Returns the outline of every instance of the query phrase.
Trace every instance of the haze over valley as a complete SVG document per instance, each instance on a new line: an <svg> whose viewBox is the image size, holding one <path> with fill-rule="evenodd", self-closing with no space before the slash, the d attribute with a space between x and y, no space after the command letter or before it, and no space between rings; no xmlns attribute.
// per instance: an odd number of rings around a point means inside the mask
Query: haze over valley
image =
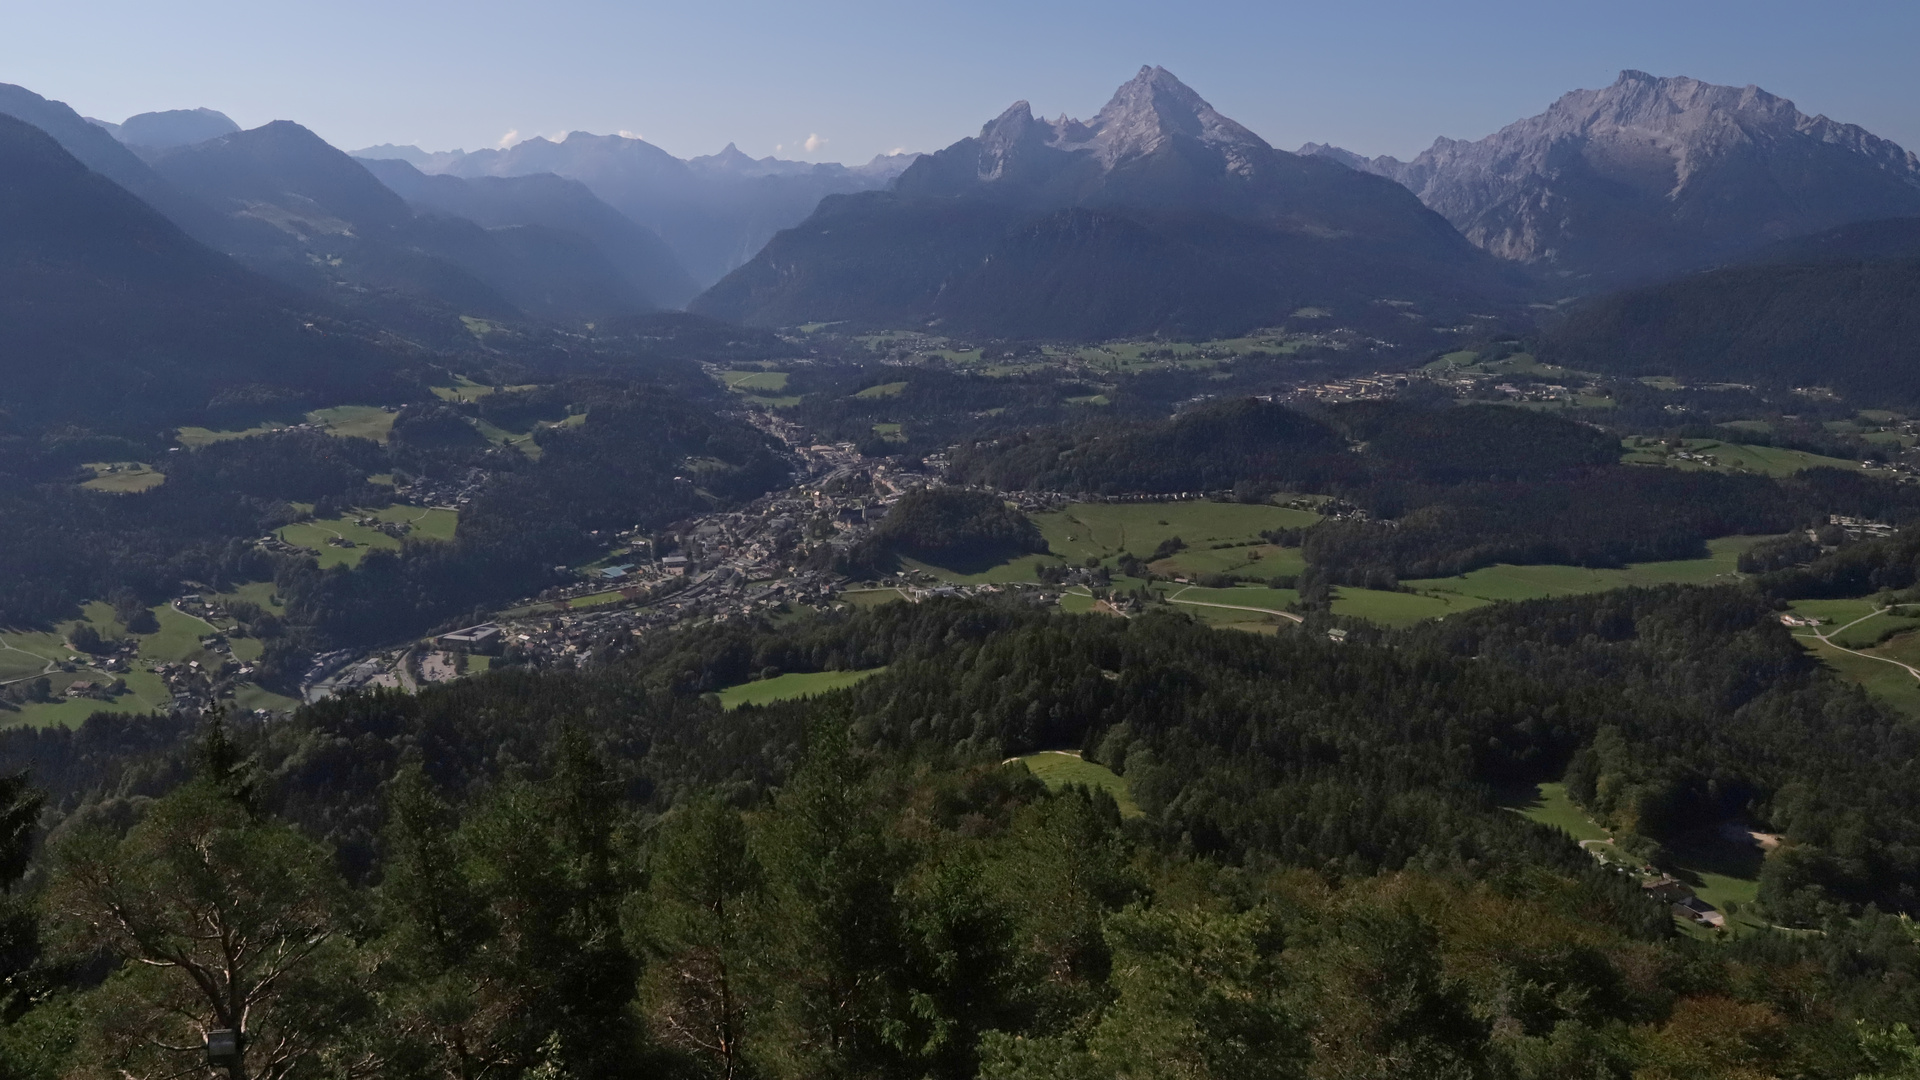
<svg viewBox="0 0 1920 1080"><path fill-rule="evenodd" d="M1632 69L1401 160L1278 135L1343 123L1373 144L1458 93L1464 116L1510 107L1570 41L1611 62L1612 23L1577 32L1544 13L1367 128L1348 100L1299 93L1278 105L1249 93L1272 65L1420 65L1435 45L1357 13L1300 12L1277 54L1270 16L1251 9L1171 22L1146 11L1108 27L1036 9L996 23L1012 37L911 125L897 118L947 84L944 57L980 29L897 11L899 22L764 10L761 25L683 10L637 29L621 12L555 60L544 23L476 48L468 28L344 8L331 17L369 32L341 53L336 103L294 76L309 56L180 101L180 72L126 56L187 55L238 32L227 20L127 52L141 12L100 23L89 114L129 85L109 55L154 83L136 114L85 115L45 86L0 84L0 1080L1796 1078L1916 1076L1920 1047L1920 155L1759 87ZM679 157L637 133L340 146L319 133L478 129L504 84L552 110L554 86L605 85L573 106L583 118L650 109L679 147L688 126L754 87L719 153ZM1035 109L1111 37L1149 19L1177 64L1143 64L1080 118ZM1678 10L1648 40L1851 85L1834 67L1781 68L1790 20L1755 19L1731 54ZM1879 37L1899 36L1899 11L1856 19L1855 77L1899 90ZM977 108L1041 35L1029 98ZM927 141L846 164L883 119ZM685 58L710 65L679 97L637 90ZM445 124L394 90L429 72ZM777 43L808 75L748 62ZM385 127L341 118L388 94ZM417 72L372 63L395 40Z"/></svg>

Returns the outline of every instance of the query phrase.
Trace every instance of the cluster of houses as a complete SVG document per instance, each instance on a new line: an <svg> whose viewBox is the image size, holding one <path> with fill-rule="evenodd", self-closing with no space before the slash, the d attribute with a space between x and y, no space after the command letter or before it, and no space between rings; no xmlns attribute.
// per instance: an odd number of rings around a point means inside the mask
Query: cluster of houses
<svg viewBox="0 0 1920 1080"><path fill-rule="evenodd" d="M1669 904L1675 916L1699 926L1715 929L1725 928L1726 922L1725 914L1697 896L1691 887L1670 875L1662 874L1642 880L1643 892L1654 899Z"/></svg>

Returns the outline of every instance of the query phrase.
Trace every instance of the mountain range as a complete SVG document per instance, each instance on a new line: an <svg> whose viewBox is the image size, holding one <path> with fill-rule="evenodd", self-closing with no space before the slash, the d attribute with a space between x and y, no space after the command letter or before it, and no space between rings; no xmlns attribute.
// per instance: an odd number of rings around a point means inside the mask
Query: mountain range
<svg viewBox="0 0 1920 1080"><path fill-rule="evenodd" d="M146 152L149 164L162 178L224 216L227 250L262 271L310 291L347 297L364 290L444 304L459 313L502 318L534 317L556 321L593 320L659 308L584 235L536 223L491 229L461 217L419 212L359 163L295 122L276 122L191 145Z"/></svg>
<svg viewBox="0 0 1920 1080"><path fill-rule="evenodd" d="M1510 302L1519 294L1515 278L1399 185L1322 158L1282 152L1216 110L1165 69L1144 66L1091 121L1036 119L1023 100L968 138L913 163L888 190L826 198L804 223L777 236L757 256L694 302L694 311L753 324L777 325L842 320L871 325L939 325L971 333L1026 337L1103 337L1147 333L1222 335L1329 313L1347 323L1397 327L1458 321Z"/></svg>
<svg viewBox="0 0 1920 1080"><path fill-rule="evenodd" d="M922 326L985 337L1086 339L1147 334L1210 336L1275 325L1343 326L1402 341L1524 316L1525 303L1653 284L1701 269L1760 261L1777 267L1737 277L1759 296L1780 266L1905 258L1903 223L1920 218L1920 158L1857 127L1809 115L1768 92L1627 71L1609 88L1571 92L1546 111L1476 142L1442 139L1410 163L1311 144L1287 154L1221 113L1163 68L1146 67L1089 120L1036 118L1024 101L937 154L883 156L858 167L750 157L734 147L685 161L637 138L579 133L467 154L382 145L347 155L289 120L246 130L211 108L148 112L106 124L16 86L0 85L0 111L44 131L78 161L156 210L191 238L307 295L307 307L348 312L422 341L467 342L460 316L580 326L673 307L751 325ZM1789 295L1813 288L1797 270ZM1631 309L1659 322L1646 301Z"/></svg>
<svg viewBox="0 0 1920 1080"><path fill-rule="evenodd" d="M116 139L130 146L159 148L188 145L240 131L241 127L225 114L209 108L196 108L140 113L117 124L90 117L84 118L107 131Z"/></svg>
<svg viewBox="0 0 1920 1080"><path fill-rule="evenodd" d="M250 410L294 405L296 410L387 390L399 357L315 315L299 296L195 241L150 205L70 153L37 127L0 114L0 394L15 428L79 421L97 430L142 430L151 423L203 422L208 415L247 416Z"/></svg>
<svg viewBox="0 0 1920 1080"><path fill-rule="evenodd" d="M751 158L730 144L718 154L682 160L640 138L574 132L557 142L536 136L505 149L429 153L414 147L376 146L353 152L362 159L400 159L424 172L472 179L521 177L546 173L579 181L606 203L662 236L699 287L706 287L756 254L774 234L803 220L826 195L883 188L916 158L914 154L879 156L861 167Z"/></svg>
<svg viewBox="0 0 1920 1080"><path fill-rule="evenodd" d="M1610 87L1569 92L1545 111L1474 142L1442 138L1409 163L1388 157L1367 159L1335 147L1309 143L1300 150L1403 183L1481 248L1539 271L1562 286L1587 291L1709 266L1773 242L1854 222L1920 214L1920 157L1856 126L1802 113L1792 102L1753 86L1733 87L1625 70Z"/></svg>
<svg viewBox="0 0 1920 1080"><path fill-rule="evenodd" d="M594 195L584 184L549 173L468 179L450 175L428 175L401 159L361 159L362 166L418 210L466 219L491 229L536 226L570 232L586 239L645 296L664 307L681 308L700 290L659 234L633 221Z"/></svg>

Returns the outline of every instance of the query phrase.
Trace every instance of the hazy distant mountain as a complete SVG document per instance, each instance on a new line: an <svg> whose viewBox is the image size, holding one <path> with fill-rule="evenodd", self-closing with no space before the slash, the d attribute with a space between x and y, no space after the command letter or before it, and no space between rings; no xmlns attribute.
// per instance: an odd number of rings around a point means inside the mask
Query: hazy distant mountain
<svg viewBox="0 0 1920 1080"><path fill-rule="evenodd" d="M88 121L106 130L122 143L132 146L162 148L195 143L240 131L241 127L223 113L205 108L187 110L171 110L138 114L117 125L91 117Z"/></svg>
<svg viewBox="0 0 1920 1080"><path fill-rule="evenodd" d="M1607 89L1569 92L1548 110L1475 142L1442 138L1410 163L1386 157L1367 160L1336 148L1311 144L1301 149L1404 183L1488 252L1587 284L1645 278L1714 263L1764 244L1854 221L1920 214L1920 157L1853 125L1803 114L1791 102L1752 86L1736 88L1627 70Z"/></svg>
<svg viewBox="0 0 1920 1080"><path fill-rule="evenodd" d="M380 146L354 152L358 157L401 159L428 173L443 173L467 178L525 176L547 172L582 182L597 196L665 240L697 283L708 285L753 256L775 233L804 219L825 195L874 189L885 185L912 161L914 155L883 156L860 167L750 158L731 145L719 154L683 161L642 140L575 132L558 142L536 137L504 149L429 154L412 147Z"/></svg>
<svg viewBox="0 0 1920 1080"><path fill-rule="evenodd" d="M596 319L657 307L584 236L539 224L490 229L459 217L419 214L363 165L294 122L278 121L254 129L147 155L156 171L179 188L226 213L233 229L228 250L262 271L310 289L329 290L347 296L365 288L438 302L464 314L510 317L521 314L564 320Z"/></svg>
<svg viewBox="0 0 1920 1080"><path fill-rule="evenodd" d="M156 423L191 422L240 398L258 405L279 401L310 409L352 393L391 392L392 358L301 313L298 297L193 240L144 202L70 154L47 134L10 116L0 116L0 395L18 426L75 422L99 430L148 430Z"/></svg>
<svg viewBox="0 0 1920 1080"><path fill-rule="evenodd" d="M1091 121L1034 119L1026 102L1018 102L972 137L913 163L889 191L834 197L695 302L692 310L767 326L831 319L900 326L928 323L1008 336L1095 337L1155 332L1209 335L1283 323L1301 308L1326 308L1348 323L1409 327L1420 317L1458 319L1512 293L1509 275L1399 185L1324 160L1281 152L1216 110L1164 69L1144 67Z"/></svg>
<svg viewBox="0 0 1920 1080"><path fill-rule="evenodd" d="M0 113L30 124L54 138L61 147L95 172L102 174L143 200L202 242L220 246L223 240L223 225L216 215L160 177L125 146L95 122L88 121L64 103L47 99L22 87L0 83Z"/></svg>
<svg viewBox="0 0 1920 1080"><path fill-rule="evenodd" d="M636 223L601 200L580 183L547 173L515 178L485 177L471 180L449 175L428 175L401 159L362 159L363 166L417 209L464 218L490 228L538 225L583 236L644 295L662 307L682 308L699 290L671 250L655 232Z"/></svg>

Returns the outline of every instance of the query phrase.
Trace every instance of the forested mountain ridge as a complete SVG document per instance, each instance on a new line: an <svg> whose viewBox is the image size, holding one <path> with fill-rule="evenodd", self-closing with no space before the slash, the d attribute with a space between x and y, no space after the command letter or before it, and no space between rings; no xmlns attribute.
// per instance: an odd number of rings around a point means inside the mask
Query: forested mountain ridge
<svg viewBox="0 0 1920 1080"><path fill-rule="evenodd" d="M13 424L26 429L78 420L95 430L195 421L222 395L309 402L309 408L372 392L403 396L393 382L402 356L309 313L301 298L196 242L147 204L74 158L41 130L9 117L0 117L0 181L7 195L0 207L0 303L7 366L0 397L14 406Z"/></svg>
<svg viewBox="0 0 1920 1080"><path fill-rule="evenodd" d="M1859 127L1800 112L1791 102L1753 86L1738 88L1626 70L1609 88L1569 92L1542 114L1515 123L1477 142L1442 138L1411 162L1365 158L1313 143L1303 149L1403 183L1483 249L1546 273L1578 290L1651 280L1671 273L1707 266L1767 243L1856 221L1920 214L1920 157Z"/></svg>
<svg viewBox="0 0 1920 1080"><path fill-rule="evenodd" d="M1406 328L1409 314L1431 319L1459 318L1471 305L1499 305L1518 296L1515 284L1440 219L1398 188L1317 159L1280 152L1218 112L1164 69L1144 68L1090 121L1037 121L1020 101L972 137L913 163L888 191L827 199L809 220L775 237L762 253L697 299L694 310L763 326L846 319L873 325L943 324L967 332L1026 337L1097 338L1150 333L1224 337L1254 326L1279 325L1303 307L1329 307L1344 321Z"/></svg>
<svg viewBox="0 0 1920 1080"><path fill-rule="evenodd" d="M98 125L82 117L63 102L50 100L19 86L0 83L0 112L44 131L83 164L134 194L202 243L221 250L226 230L218 214L161 178L131 150Z"/></svg>
<svg viewBox="0 0 1920 1080"><path fill-rule="evenodd" d="M1556 363L1626 376L1671 375L1697 380L1750 381L1776 386L1827 388L1859 401L1904 408L1920 401L1920 249L1904 258L1850 259L1849 249L1901 251L1908 243L1897 231L1866 244L1864 237L1782 245L1771 259L1713 270L1589 300L1545 321L1542 352Z"/></svg>

